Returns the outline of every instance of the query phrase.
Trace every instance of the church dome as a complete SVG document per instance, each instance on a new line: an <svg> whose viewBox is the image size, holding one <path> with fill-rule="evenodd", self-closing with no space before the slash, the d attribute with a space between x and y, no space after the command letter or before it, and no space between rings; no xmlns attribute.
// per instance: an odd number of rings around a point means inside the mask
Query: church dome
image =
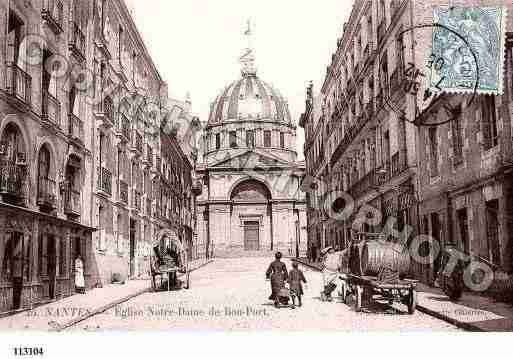
<svg viewBox="0 0 513 359"><path fill-rule="evenodd" d="M246 73L238 80L231 83L223 90L212 104L208 124L211 125L218 125L225 122L240 121L253 121L258 120L276 122L283 124L291 125L291 117L287 101L283 97L280 92L268 83L262 80L254 74L248 74Z"/></svg>

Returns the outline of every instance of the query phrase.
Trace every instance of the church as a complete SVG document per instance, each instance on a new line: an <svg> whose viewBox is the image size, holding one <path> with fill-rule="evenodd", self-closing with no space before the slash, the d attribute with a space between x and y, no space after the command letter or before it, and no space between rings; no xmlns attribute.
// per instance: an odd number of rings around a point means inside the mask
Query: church
<svg viewBox="0 0 513 359"><path fill-rule="evenodd" d="M252 44L252 31L249 22L245 35L249 43L241 58L241 77L226 86L211 105L209 118L202 134L202 161L197 167L197 175L203 187L202 194L197 200L197 232L199 243L204 243L209 254L220 257L270 256L273 252L280 251L286 256L304 255L306 251L306 207L305 194L299 188L305 172L304 161L298 163L296 148L296 127L291 118L287 101L278 90L258 77L255 62L255 56Z"/></svg>

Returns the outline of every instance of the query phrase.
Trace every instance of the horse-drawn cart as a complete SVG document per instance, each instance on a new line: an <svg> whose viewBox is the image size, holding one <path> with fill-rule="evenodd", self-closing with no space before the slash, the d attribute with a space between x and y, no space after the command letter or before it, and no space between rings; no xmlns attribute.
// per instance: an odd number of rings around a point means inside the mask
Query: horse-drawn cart
<svg viewBox="0 0 513 359"><path fill-rule="evenodd" d="M410 266L410 256L408 250L402 248L391 242L387 241L385 237L380 234L366 233L360 232L354 237L346 254L346 258L342 260L340 279L342 284L340 292L342 300L346 303L351 295L356 311L361 311L364 300L384 300L393 303L401 303L407 305L409 315L415 312L417 299L416 288L416 280L404 278L409 274Z"/></svg>
<svg viewBox="0 0 513 359"><path fill-rule="evenodd" d="M407 306L409 314L414 314L416 307L417 294L416 293L416 280L406 279L398 280L389 283L379 280L374 276L359 276L351 274L347 274L343 280L342 296L342 300L346 303L349 296L353 296L354 305L357 312L361 311L364 299L385 300L391 304L395 302L401 303Z"/></svg>
<svg viewBox="0 0 513 359"><path fill-rule="evenodd" d="M190 285L190 274L187 251L178 238L171 232L158 235L159 241L154 243L153 248L153 253L150 259L150 266L152 281L152 288L155 292L157 289L156 277L160 277L160 286L162 286L162 279L167 276L167 290L169 291L171 287L175 288L183 281L178 280L180 275L185 276L184 284L179 286L188 289Z"/></svg>

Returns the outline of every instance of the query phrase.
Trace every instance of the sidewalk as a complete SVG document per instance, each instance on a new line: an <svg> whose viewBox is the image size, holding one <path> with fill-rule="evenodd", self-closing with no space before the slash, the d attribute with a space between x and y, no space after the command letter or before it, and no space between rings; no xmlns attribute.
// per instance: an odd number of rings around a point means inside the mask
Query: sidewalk
<svg viewBox="0 0 513 359"><path fill-rule="evenodd" d="M78 294L50 303L40 306L32 310L24 311L14 315L0 319L0 330L21 330L25 329L51 331L64 329L84 320L92 316L105 311L119 304L129 300L150 290L151 286L151 280L146 279L142 280L130 280L123 284L112 284L106 285L102 288L91 289L83 295ZM191 271L197 270L213 261L203 259L190 264Z"/></svg>
<svg viewBox="0 0 513 359"><path fill-rule="evenodd" d="M481 295L466 292L458 302L453 302L443 293L441 289L430 287L422 283L417 283L417 309L422 312L450 323L465 330L474 331L509 331L513 330L513 305L496 301L494 299ZM319 264L314 264L310 263L304 258L293 259L310 268L316 270L320 270Z"/></svg>

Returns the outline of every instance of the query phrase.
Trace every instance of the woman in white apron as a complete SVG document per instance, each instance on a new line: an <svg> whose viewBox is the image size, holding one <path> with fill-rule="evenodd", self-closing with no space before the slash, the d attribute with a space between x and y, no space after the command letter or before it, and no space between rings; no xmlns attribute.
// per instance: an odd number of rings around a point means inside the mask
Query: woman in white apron
<svg viewBox="0 0 513 359"><path fill-rule="evenodd" d="M85 290L84 269L84 265L80 255L78 255L75 261L75 282L76 292L78 293L85 294Z"/></svg>

